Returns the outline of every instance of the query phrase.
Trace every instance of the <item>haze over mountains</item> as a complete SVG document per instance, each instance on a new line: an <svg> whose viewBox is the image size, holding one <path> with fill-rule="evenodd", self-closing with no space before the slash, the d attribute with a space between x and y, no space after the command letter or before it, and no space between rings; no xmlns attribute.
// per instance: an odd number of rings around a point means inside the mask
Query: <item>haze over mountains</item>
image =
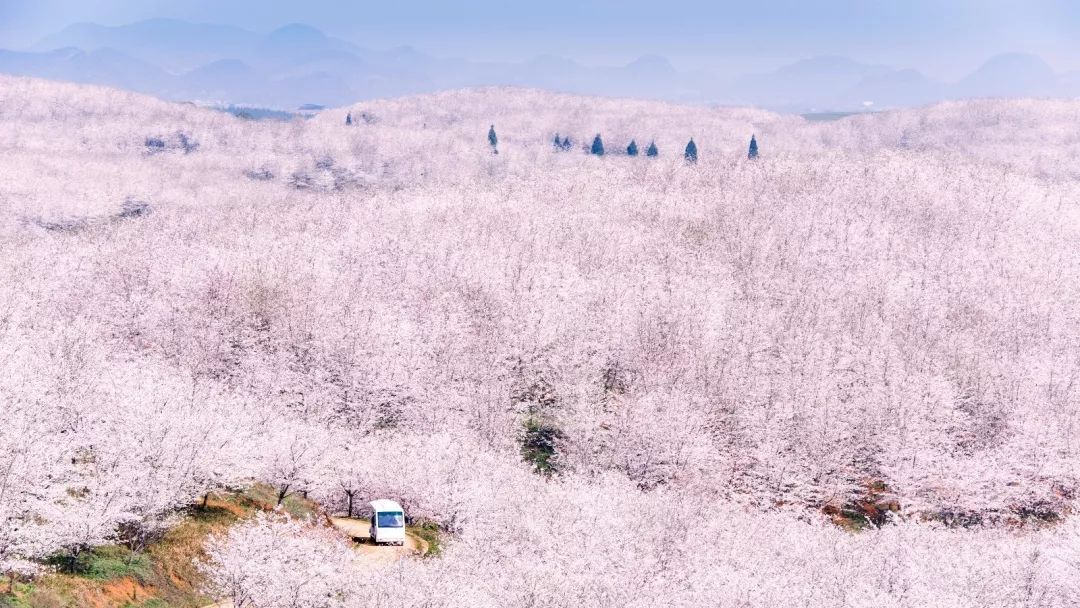
<svg viewBox="0 0 1080 608"><path fill-rule="evenodd" d="M587 94L624 96L704 103L749 104L784 111L839 111L919 105L950 98L1080 96L1080 73L1058 73L1038 56L1017 53L995 56L958 82L937 82L916 70L868 64L837 56L814 57L769 72L728 78L702 71L679 71L663 56L646 56L622 66L597 67L554 56L541 56L523 63L496 63L434 57L408 47L377 51L326 35L316 28L295 23L264 34L233 26L155 19L116 27L85 23L71 25L23 51L0 50L0 73L115 86L171 99L291 108L304 104L341 105L358 100L481 85L516 85Z"/></svg>

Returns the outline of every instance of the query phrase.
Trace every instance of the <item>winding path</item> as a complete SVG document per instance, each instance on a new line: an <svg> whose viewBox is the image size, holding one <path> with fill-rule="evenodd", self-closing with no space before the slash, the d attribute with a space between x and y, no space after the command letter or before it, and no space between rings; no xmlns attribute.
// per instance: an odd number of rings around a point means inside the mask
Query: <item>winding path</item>
<svg viewBox="0 0 1080 608"><path fill-rule="evenodd" d="M423 555L428 549L427 543L407 530L405 546L375 545L371 540L369 534L369 521L365 519L353 519L337 517L331 517L334 526L349 536L355 543L354 547L361 557L361 563L365 565L381 565L388 564L411 555Z"/></svg>

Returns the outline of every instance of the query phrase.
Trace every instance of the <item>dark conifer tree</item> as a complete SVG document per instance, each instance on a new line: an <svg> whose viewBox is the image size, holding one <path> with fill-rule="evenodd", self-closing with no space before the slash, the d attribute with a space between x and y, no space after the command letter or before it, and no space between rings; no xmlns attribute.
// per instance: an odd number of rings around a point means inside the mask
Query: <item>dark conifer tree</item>
<svg viewBox="0 0 1080 608"><path fill-rule="evenodd" d="M569 137L567 135L563 140L561 146L562 150L569 151L572 147L572 143Z"/></svg>
<svg viewBox="0 0 1080 608"><path fill-rule="evenodd" d="M753 135L749 145L748 158L751 160L758 158L759 153L758 146L755 135Z"/></svg>
<svg viewBox="0 0 1080 608"><path fill-rule="evenodd" d="M352 126L353 124L353 120L351 116L351 113L348 113L345 122L346 126Z"/></svg>
<svg viewBox="0 0 1080 608"><path fill-rule="evenodd" d="M554 137L553 143L553 147L557 150L558 150L562 149L563 145L559 135L557 132Z"/></svg>
<svg viewBox="0 0 1080 608"><path fill-rule="evenodd" d="M691 163L696 163L698 160L698 152L697 147L692 137L686 147L684 155L686 162Z"/></svg>
<svg viewBox="0 0 1080 608"><path fill-rule="evenodd" d="M599 156L603 156L605 152L603 143L600 135L598 133L595 137L590 150L591 154Z"/></svg>
<svg viewBox="0 0 1080 608"><path fill-rule="evenodd" d="M634 157L638 156L638 147L635 140L632 140L627 148L627 155Z"/></svg>
<svg viewBox="0 0 1080 608"><path fill-rule="evenodd" d="M652 141L647 149L646 154L649 157L658 157L658 149L654 141Z"/></svg>

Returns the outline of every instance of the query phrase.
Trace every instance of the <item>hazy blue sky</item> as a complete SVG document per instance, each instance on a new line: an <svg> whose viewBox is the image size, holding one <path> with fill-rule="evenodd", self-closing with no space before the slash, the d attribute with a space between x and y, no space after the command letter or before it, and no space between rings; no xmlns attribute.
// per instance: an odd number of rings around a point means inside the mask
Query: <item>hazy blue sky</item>
<svg viewBox="0 0 1080 608"><path fill-rule="evenodd" d="M72 22L87 21L115 25L158 16L236 25L264 31L292 22L304 22L362 45L381 48L408 44L430 53L480 59L520 59L542 54L566 56L592 63L622 62L644 54L664 54L683 68L710 67L724 72L772 68L787 61L823 54L840 54L866 61L918 68L936 77L954 77L971 70L990 55L1008 51L1037 52L1059 69L1080 69L1080 1L1074 0L741 0L627 0L607 1L561 0L449 0L341 1L319 0L0 0L0 47L20 48Z"/></svg>

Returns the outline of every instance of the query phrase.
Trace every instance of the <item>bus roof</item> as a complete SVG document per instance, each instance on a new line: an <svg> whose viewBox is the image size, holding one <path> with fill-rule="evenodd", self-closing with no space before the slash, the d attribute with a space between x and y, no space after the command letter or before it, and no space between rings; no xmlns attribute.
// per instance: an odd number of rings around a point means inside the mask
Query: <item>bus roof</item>
<svg viewBox="0 0 1080 608"><path fill-rule="evenodd" d="M379 499L371 502L370 505L375 513L388 512L403 512L402 507L395 501L384 499Z"/></svg>

